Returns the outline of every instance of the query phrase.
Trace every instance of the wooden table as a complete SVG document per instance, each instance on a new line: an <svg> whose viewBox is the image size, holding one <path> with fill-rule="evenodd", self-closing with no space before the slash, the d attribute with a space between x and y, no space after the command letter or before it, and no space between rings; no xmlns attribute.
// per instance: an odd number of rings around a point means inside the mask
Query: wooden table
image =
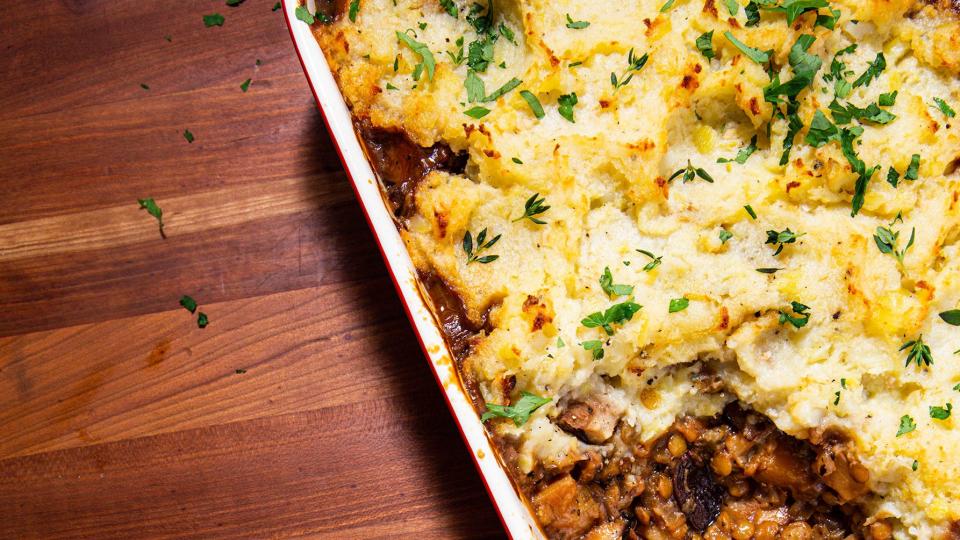
<svg viewBox="0 0 960 540"><path fill-rule="evenodd" d="M0 538L284 537L288 536L465 538L502 537L503 532L418 347L316 109L274 0L249 0L234 9L219 1L50 0L43 2L6 2L0 15ZM153 197L163 211L167 240L161 239L156 220L138 208L137 198ZM177 302L184 293L195 298L211 321L205 330ZM224 26L206 28L201 15L223 13ZM196 136L192 144L182 136L186 128Z"/></svg>

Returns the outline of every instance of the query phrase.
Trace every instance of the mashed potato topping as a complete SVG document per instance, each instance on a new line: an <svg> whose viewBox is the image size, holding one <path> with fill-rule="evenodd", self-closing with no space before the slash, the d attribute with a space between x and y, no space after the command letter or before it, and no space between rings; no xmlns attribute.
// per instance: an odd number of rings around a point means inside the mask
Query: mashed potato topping
<svg viewBox="0 0 960 540"><path fill-rule="evenodd" d="M469 156L464 173L433 171L417 185L411 216L403 219L402 234L417 267L442 278L462 299L467 316L479 327L488 320L463 362L488 405L516 406L522 392L551 400L517 422L495 418L487 427L515 445L520 472L563 467L593 447L609 453L610 424L578 438L557 424L557 414L571 400L599 397L623 425L652 441L682 415L713 416L734 400L769 417L777 428L799 439L814 440L827 430L845 435L869 473L869 493L860 501L867 516L889 519L896 537L933 538L960 518L960 432L950 411L960 396L960 294L960 172L960 22L950 6L903 0L766 1L704 0L601 2L499 0L488 6L456 0L362 0L316 32L353 113L378 128L402 130L421 147L442 143ZM706 372L722 381L723 391L702 392L696 381Z"/></svg>

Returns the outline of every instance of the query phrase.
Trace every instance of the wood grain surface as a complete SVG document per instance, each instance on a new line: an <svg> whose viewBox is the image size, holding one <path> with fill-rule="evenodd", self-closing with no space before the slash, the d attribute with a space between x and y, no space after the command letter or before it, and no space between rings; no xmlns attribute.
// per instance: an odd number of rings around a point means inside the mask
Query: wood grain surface
<svg viewBox="0 0 960 540"><path fill-rule="evenodd" d="M49 0L4 3L0 21L0 538L217 538L330 537L501 538L503 531L420 351L316 109L274 0L248 0L233 8L220 1ZM211 320L205 330L177 303L183 293L194 297ZM156 222L135 201L152 196L163 210L167 239L161 239ZM201 16L218 12L226 18L222 27L205 27ZM191 144L182 135L186 128L196 136Z"/></svg>

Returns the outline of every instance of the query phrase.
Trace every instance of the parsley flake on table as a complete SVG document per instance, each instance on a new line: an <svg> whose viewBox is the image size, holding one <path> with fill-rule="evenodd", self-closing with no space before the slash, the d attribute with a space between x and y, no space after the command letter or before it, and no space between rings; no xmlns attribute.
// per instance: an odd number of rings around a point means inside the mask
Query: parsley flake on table
<svg viewBox="0 0 960 540"><path fill-rule="evenodd" d="M225 17L218 13L208 15L203 15L203 21L206 27L221 26L225 23Z"/></svg>
<svg viewBox="0 0 960 540"><path fill-rule="evenodd" d="M792 315L781 309L778 311L779 315L778 322L781 325L788 322L796 328L798 329L804 327L809 321L810 315L809 311L810 307L795 301L791 301L791 309L793 313Z"/></svg>
<svg viewBox="0 0 960 540"><path fill-rule="evenodd" d="M956 113L947 102L940 98L934 96L933 100L936 106L943 114L949 118L952 118L956 116Z"/></svg>
<svg viewBox="0 0 960 540"><path fill-rule="evenodd" d="M281 4L280 2L276 2L272 8L271 12L272 11L277 11L281 9Z"/></svg>
<svg viewBox="0 0 960 540"><path fill-rule="evenodd" d="M240 89L244 92L247 92L252 81L252 79L248 78L240 85Z"/></svg>
<svg viewBox="0 0 960 540"><path fill-rule="evenodd" d="M904 367L908 367L911 363L915 363L918 367L929 366L934 363L930 349L923 341L922 333L916 340L909 341L900 347L899 351L903 351L909 349Z"/></svg>
<svg viewBox="0 0 960 540"><path fill-rule="evenodd" d="M183 136L188 143L190 143L194 142L195 138L193 134L189 129L185 129L183 133Z"/></svg>
<svg viewBox="0 0 960 540"><path fill-rule="evenodd" d="M507 406L490 403L485 404L486 410L481 417L481 421L484 422L493 418L506 418L512 420L516 426L520 426L526 423L532 413L542 406L553 400L550 398L544 398L528 392L521 391L521 398L513 405Z"/></svg>
<svg viewBox="0 0 960 540"><path fill-rule="evenodd" d="M202 329L207 327L209 323L208 315L203 312L198 313L197 323L198 327Z"/></svg>
<svg viewBox="0 0 960 540"><path fill-rule="evenodd" d="M149 90L150 88L147 84L143 83L140 83L140 87L145 90Z"/></svg>
<svg viewBox="0 0 960 540"><path fill-rule="evenodd" d="M689 305L689 299L683 297L679 298L671 299L669 303L668 310L669 313L674 313L682 311L686 309Z"/></svg>
<svg viewBox="0 0 960 540"><path fill-rule="evenodd" d="M522 90L520 93L521 97L525 100L536 118L541 120L545 115L544 110L538 98L531 92L527 90Z"/></svg>
<svg viewBox="0 0 960 540"><path fill-rule="evenodd" d="M609 267L605 267L604 271L599 280L602 290L608 294L608 296L628 296L633 293L634 288L633 286L624 284L613 284L613 277Z"/></svg>
<svg viewBox="0 0 960 540"><path fill-rule="evenodd" d="M147 210L147 213L157 219L159 226L159 230L161 237L165 239L166 237L164 230L163 216L163 211L156 203L153 198L147 198L145 199L138 199L139 208L142 209Z"/></svg>
<svg viewBox="0 0 960 540"><path fill-rule="evenodd" d="M952 405L950 402L946 402L945 407L935 406L929 406L929 416L934 419L941 420L946 420L950 418L952 409Z"/></svg>
<svg viewBox="0 0 960 540"><path fill-rule="evenodd" d="M539 225L543 225L548 223L535 217L536 216L544 213L551 208L545 205L544 206L545 198L539 197L539 193L535 193L525 202L523 215L511 221L516 222L524 219L528 219L532 222Z"/></svg>
<svg viewBox="0 0 960 540"><path fill-rule="evenodd" d="M194 313L198 306L197 302L191 297L187 295L183 295L179 301L180 305L192 313Z"/></svg>
<svg viewBox="0 0 960 540"><path fill-rule="evenodd" d="M569 14L566 14L566 27L572 29L582 29L586 28L590 26L590 22L586 21L574 21Z"/></svg>
<svg viewBox="0 0 960 540"><path fill-rule="evenodd" d="M624 302L615 304L603 312L596 312L589 315L581 321L582 325L588 328L601 328L610 336L614 335L615 331L613 327L614 324L622 324L632 319L633 315L637 313L643 306L629 300Z"/></svg>
<svg viewBox="0 0 960 540"><path fill-rule="evenodd" d="M487 242L487 228L485 228L476 236L476 249L475 251L473 237L469 230L465 232L462 243L463 250L468 257L467 264L475 262L486 264L494 261L498 259L499 255L493 255L479 256L480 253L492 247L501 237L500 233Z"/></svg>
<svg viewBox="0 0 960 540"><path fill-rule="evenodd" d="M560 95L558 98L558 111L560 115L571 123L575 123L573 108L578 102L577 93L573 93Z"/></svg>
<svg viewBox="0 0 960 540"><path fill-rule="evenodd" d="M895 437L899 437L909 433L916 429L916 425L913 419L908 415L903 415L900 420L899 427Z"/></svg>

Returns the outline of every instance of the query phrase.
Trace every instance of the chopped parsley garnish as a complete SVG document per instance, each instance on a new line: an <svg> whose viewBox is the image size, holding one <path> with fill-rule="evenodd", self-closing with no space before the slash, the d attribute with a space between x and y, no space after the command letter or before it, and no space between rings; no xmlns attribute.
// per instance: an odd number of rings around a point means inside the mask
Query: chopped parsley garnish
<svg viewBox="0 0 960 540"><path fill-rule="evenodd" d="M788 122L788 129L782 144L783 151L779 163L781 166L787 164L789 160L789 155L794 144L795 139L797 135L803 127L802 121L797 113L797 110L799 106L797 100L791 100L788 105L787 109L788 113L786 118Z"/></svg>
<svg viewBox="0 0 960 540"><path fill-rule="evenodd" d="M904 368L908 366L912 363L916 363L917 367L929 366L933 364L932 355L929 346L923 343L922 334L915 340L909 341L902 346L899 351L909 350Z"/></svg>
<svg viewBox="0 0 960 540"><path fill-rule="evenodd" d="M669 177L668 182L672 182L672 180L682 175L682 179L684 183L692 181L696 176L707 182L712 183L714 182L713 178L702 168L693 166L688 159L688 165L684 168L678 170Z"/></svg>
<svg viewBox="0 0 960 540"><path fill-rule="evenodd" d="M613 277L609 267L605 267L604 271L599 280L602 290L608 294L608 296L629 296L633 291L634 287L630 285L613 283Z"/></svg>
<svg viewBox="0 0 960 540"><path fill-rule="evenodd" d="M510 159L513 161L511 162L522 165L523 163L523 161L516 157L514 157Z"/></svg>
<svg viewBox="0 0 960 540"><path fill-rule="evenodd" d="M179 301L180 305L192 313L196 313L195 312L198 306L197 302L191 297L187 295L183 295Z"/></svg>
<svg viewBox="0 0 960 540"><path fill-rule="evenodd" d="M775 256L781 253L785 245L795 243L798 238L805 235L807 233L802 233L796 234L787 227L782 231L768 230L766 231L767 237L765 244L777 245L777 248L773 255Z"/></svg>
<svg viewBox="0 0 960 540"><path fill-rule="evenodd" d="M148 214L157 219L159 226L160 236L165 239L164 225L162 217L163 211L156 203L153 198L147 198L145 199L138 199L139 208L147 210Z"/></svg>
<svg viewBox="0 0 960 540"><path fill-rule="evenodd" d="M451 0L440 0L439 4L444 11L449 15L457 19L459 13L458 9L455 3Z"/></svg>
<svg viewBox="0 0 960 540"><path fill-rule="evenodd" d="M748 204L743 207L748 214L753 220L757 220L757 215L752 206Z"/></svg>
<svg viewBox="0 0 960 540"><path fill-rule="evenodd" d="M896 438L916 430L916 425L913 419L908 415L903 415L900 420L899 428L896 434Z"/></svg>
<svg viewBox="0 0 960 540"><path fill-rule="evenodd" d="M739 3L735 0L724 0L724 3L728 11L733 18L738 14L739 8Z"/></svg>
<svg viewBox="0 0 960 540"><path fill-rule="evenodd" d="M243 92L247 92L252 81L253 80L249 78L243 82L240 86L240 88Z"/></svg>
<svg viewBox="0 0 960 540"><path fill-rule="evenodd" d="M485 422L490 419L498 417L512 420L516 426L520 426L524 424L535 410L551 401L551 398L545 398L521 390L521 397L514 405L506 406L490 403L485 404L486 410L481 417L481 421Z"/></svg>
<svg viewBox="0 0 960 540"><path fill-rule="evenodd" d="M839 125L847 124L854 118L861 121L866 121L879 124L887 124L896 119L896 116L889 112L881 109L877 104L871 104L864 108L861 108L849 103L845 106L834 99L829 106L829 108L834 119Z"/></svg>
<svg viewBox="0 0 960 540"><path fill-rule="evenodd" d="M574 21L568 13L566 17L567 22L565 27L572 29L582 29L586 28L590 26L590 22L586 21Z"/></svg>
<svg viewBox="0 0 960 540"><path fill-rule="evenodd" d="M722 244L724 244L733 237L733 234L725 229L721 229L719 233L719 238Z"/></svg>
<svg viewBox="0 0 960 540"><path fill-rule="evenodd" d="M880 106L892 106L895 104L898 93L898 91L895 91L891 93L882 93L879 97L878 102Z"/></svg>
<svg viewBox="0 0 960 540"><path fill-rule="evenodd" d="M918 179L920 160L921 156L918 154L913 154L911 157L911 161L907 169L904 174L904 178L907 180L916 180Z"/></svg>
<svg viewBox="0 0 960 540"><path fill-rule="evenodd" d="M594 360L599 360L604 357L603 342L602 340L589 340L583 342L581 344L585 350L591 351Z"/></svg>
<svg viewBox="0 0 960 540"><path fill-rule="evenodd" d="M675 1L676 0L668 0L668 1L664 3L661 7L659 11L663 13L667 11L674 5Z"/></svg>
<svg viewBox="0 0 960 540"><path fill-rule="evenodd" d="M639 57L635 56L633 47L628 51L628 66L622 75L618 78L616 74L611 71L610 79L615 91L628 84L632 79L635 73L639 72L647 63L649 55L646 53Z"/></svg>
<svg viewBox="0 0 960 540"><path fill-rule="evenodd" d="M602 328L608 335L612 336L615 332L613 326L615 324L622 324L632 319L633 315L640 310L642 306L629 300L624 302L613 305L603 312L596 312L589 315L581 321L582 325L588 328Z"/></svg>
<svg viewBox="0 0 960 540"><path fill-rule="evenodd" d="M781 325L788 322L796 328L798 329L804 327L808 322L810 317L809 308L810 307L795 301L791 301L791 309L793 312L793 316L782 309L778 311L779 315L778 323Z"/></svg>
<svg viewBox="0 0 960 540"><path fill-rule="evenodd" d="M878 226L873 237L878 248L883 254L892 254L899 262L902 266L904 263L904 257L908 249L913 245L915 238L915 228L912 229L909 241L905 247L901 250L897 250L896 246L899 235L899 231L895 232L890 228Z"/></svg>
<svg viewBox="0 0 960 540"><path fill-rule="evenodd" d="M735 158L731 159L725 158L718 158L716 163L725 163L734 162L743 165L757 149L757 137L755 134L751 139L749 144L739 150Z"/></svg>
<svg viewBox="0 0 960 540"><path fill-rule="evenodd" d="M919 461L915 459L914 459L911 466L912 471L917 471L919 467Z"/></svg>
<svg viewBox="0 0 960 540"><path fill-rule="evenodd" d="M816 39L813 35L803 34L797 40L791 48L788 58L788 62L794 72L794 78L784 83L780 83L779 74L774 75L769 85L763 88L765 101L773 103L781 103L780 95L790 98L795 98L802 90L811 85L822 64L822 60L816 55L807 52Z"/></svg>
<svg viewBox="0 0 960 540"><path fill-rule="evenodd" d="M463 63L465 58L464 53L464 38L465 37L461 36L455 41L457 48L455 51L445 51L448 56L454 64L454 65L458 66ZM394 71L398 71L395 68Z"/></svg>
<svg viewBox="0 0 960 540"><path fill-rule="evenodd" d="M843 154L851 166L853 171L858 174L858 179L855 186L855 192L851 204L851 217L856 216L864 202L867 185L874 173L881 168L879 164L868 169L865 164L857 155L853 146L854 142L863 132L863 128L856 125L855 127L842 129L840 133L841 149Z"/></svg>
<svg viewBox="0 0 960 540"><path fill-rule="evenodd" d="M531 92L527 90L522 90L520 93L521 97L526 101L534 115L538 119L542 119L545 115L544 110L538 98Z"/></svg>
<svg viewBox="0 0 960 540"><path fill-rule="evenodd" d="M758 268L754 269L759 273L768 274L773 274L777 272L778 271L782 270L782 268Z"/></svg>
<svg viewBox="0 0 960 540"><path fill-rule="evenodd" d="M891 166L888 170L886 181L895 188L897 187L899 182L900 174L895 168Z"/></svg>
<svg viewBox="0 0 960 540"><path fill-rule="evenodd" d="M936 106L943 114L949 118L952 118L956 116L956 113L947 102L940 98L934 96L933 100Z"/></svg>
<svg viewBox="0 0 960 540"><path fill-rule="evenodd" d="M297 19L309 25L315 24L316 19L313 14L310 13L306 6L298 6L295 10L295 15Z"/></svg>
<svg viewBox="0 0 960 540"><path fill-rule="evenodd" d="M414 80L420 79L416 74L425 68L427 73L428 79L432 80L435 72L435 59L432 53L426 45L413 39L407 32L395 31L396 37L405 44L416 54L421 57L421 63L417 64L419 69L415 67L414 74L415 72Z"/></svg>
<svg viewBox="0 0 960 540"><path fill-rule="evenodd" d="M486 264L494 261L498 259L499 255L493 255L479 256L480 253L492 247L501 237L500 233L487 242L487 228L485 228L477 235L476 242L476 250L474 250L474 243L473 238L469 229L465 233L462 242L462 248L468 259L467 264L475 262Z"/></svg>
<svg viewBox="0 0 960 540"><path fill-rule="evenodd" d="M634 250L646 256L651 259L644 267L642 270L648 272L652 270L662 263L662 256L656 256L649 251L641 249Z"/></svg>
<svg viewBox="0 0 960 540"><path fill-rule="evenodd" d="M951 417L952 405L950 402L946 402L945 407L935 406L929 406L929 414L931 418L939 420L945 420Z"/></svg>
<svg viewBox="0 0 960 540"><path fill-rule="evenodd" d="M202 329L207 327L209 323L209 319L207 315L203 311L198 313L197 323L198 327Z"/></svg>
<svg viewBox="0 0 960 540"><path fill-rule="evenodd" d="M715 56L712 43L714 30L711 30L700 35L696 40L695 44L698 50L708 59L713 59Z"/></svg>
<svg viewBox="0 0 960 540"><path fill-rule="evenodd" d="M399 90L399 88L388 82L386 85L386 89L389 90Z"/></svg>
<svg viewBox="0 0 960 540"><path fill-rule="evenodd" d="M479 119L484 117L491 112L490 109L480 106L476 106L464 111L464 114L476 119Z"/></svg>
<svg viewBox="0 0 960 540"><path fill-rule="evenodd" d="M737 48L753 61L759 64L764 64L768 62L770 57L769 53L751 47L738 40L731 32L725 30L724 36Z"/></svg>
<svg viewBox="0 0 960 540"><path fill-rule="evenodd" d="M749 27L758 25L760 21L760 16L759 11L760 7L756 0L751 0L744 9L747 17L747 22L746 20L745 26Z"/></svg>
<svg viewBox="0 0 960 540"><path fill-rule="evenodd" d="M836 52L832 60L829 74L824 75L823 79L827 82L833 81L834 85L834 93L837 98L846 98L851 92L853 88L851 83L846 80L846 76L854 74L846 69L846 65L838 59L841 55L853 53L857 48L857 44L855 43L847 47Z"/></svg>
<svg viewBox="0 0 960 540"><path fill-rule="evenodd" d="M546 222L535 217L536 216L544 213L551 208L543 204L546 199L542 197L538 198L540 193L535 193L525 202L524 209L524 214L513 220L513 222L520 221L524 219L528 219L535 224L542 225L546 224Z"/></svg>
<svg viewBox="0 0 960 540"><path fill-rule="evenodd" d="M882 52L879 52L873 61L868 66L864 73L854 81L852 85L854 88L862 86L868 86L873 79L877 79L886 67L886 61Z"/></svg>
<svg viewBox="0 0 960 540"><path fill-rule="evenodd" d="M203 21L206 27L218 26L222 26L225 21L225 17L218 13L207 15L203 15ZM299 19L299 12L298 17Z"/></svg>
<svg viewBox="0 0 960 540"><path fill-rule="evenodd" d="M839 130L820 110L816 110L805 139L805 143L815 147L820 147L833 140L839 140Z"/></svg>
<svg viewBox="0 0 960 540"><path fill-rule="evenodd" d="M351 0L348 10L348 17L351 22L355 22L357 15L359 11L360 4L360 0Z"/></svg>
<svg viewBox="0 0 960 540"><path fill-rule="evenodd" d="M522 81L516 78L513 78L489 95L483 98L483 102L491 102L495 101L521 84Z"/></svg>
<svg viewBox="0 0 960 540"><path fill-rule="evenodd" d="M468 101L470 103L484 100L486 94L484 82L479 78L473 70L468 69L464 85L467 91Z"/></svg>
<svg viewBox="0 0 960 540"><path fill-rule="evenodd" d="M960 326L960 309L954 309L939 313L939 317L945 322L953 326Z"/></svg>
<svg viewBox="0 0 960 540"><path fill-rule="evenodd" d="M190 143L194 142L195 138L193 134L189 129L185 129L183 133L183 136L188 143Z"/></svg>
<svg viewBox="0 0 960 540"><path fill-rule="evenodd" d="M562 348L566 345L565 344L562 338L558 336L556 344L557 348Z"/></svg>
<svg viewBox="0 0 960 540"><path fill-rule="evenodd" d="M569 94L560 95L558 99L558 111L560 115L571 123L575 123L573 108L578 103L578 99L576 93L571 93Z"/></svg>
<svg viewBox="0 0 960 540"><path fill-rule="evenodd" d="M686 309L689 305L689 299L683 297L670 300L668 309L669 313L673 313L682 311Z"/></svg>
<svg viewBox="0 0 960 540"><path fill-rule="evenodd" d="M499 23L498 30L501 35L510 42L515 45L517 45L514 32L508 27L504 23Z"/></svg>
<svg viewBox="0 0 960 540"><path fill-rule="evenodd" d="M841 391L837 390L834 394L834 398L833 405L836 406L838 405L840 401Z"/></svg>
<svg viewBox="0 0 960 540"><path fill-rule="evenodd" d="M766 7L766 2L760 2L764 9L776 12L783 12L786 16L788 25L792 25L799 16L808 11L816 11L821 8L830 6L827 0L785 0L781 6Z"/></svg>

